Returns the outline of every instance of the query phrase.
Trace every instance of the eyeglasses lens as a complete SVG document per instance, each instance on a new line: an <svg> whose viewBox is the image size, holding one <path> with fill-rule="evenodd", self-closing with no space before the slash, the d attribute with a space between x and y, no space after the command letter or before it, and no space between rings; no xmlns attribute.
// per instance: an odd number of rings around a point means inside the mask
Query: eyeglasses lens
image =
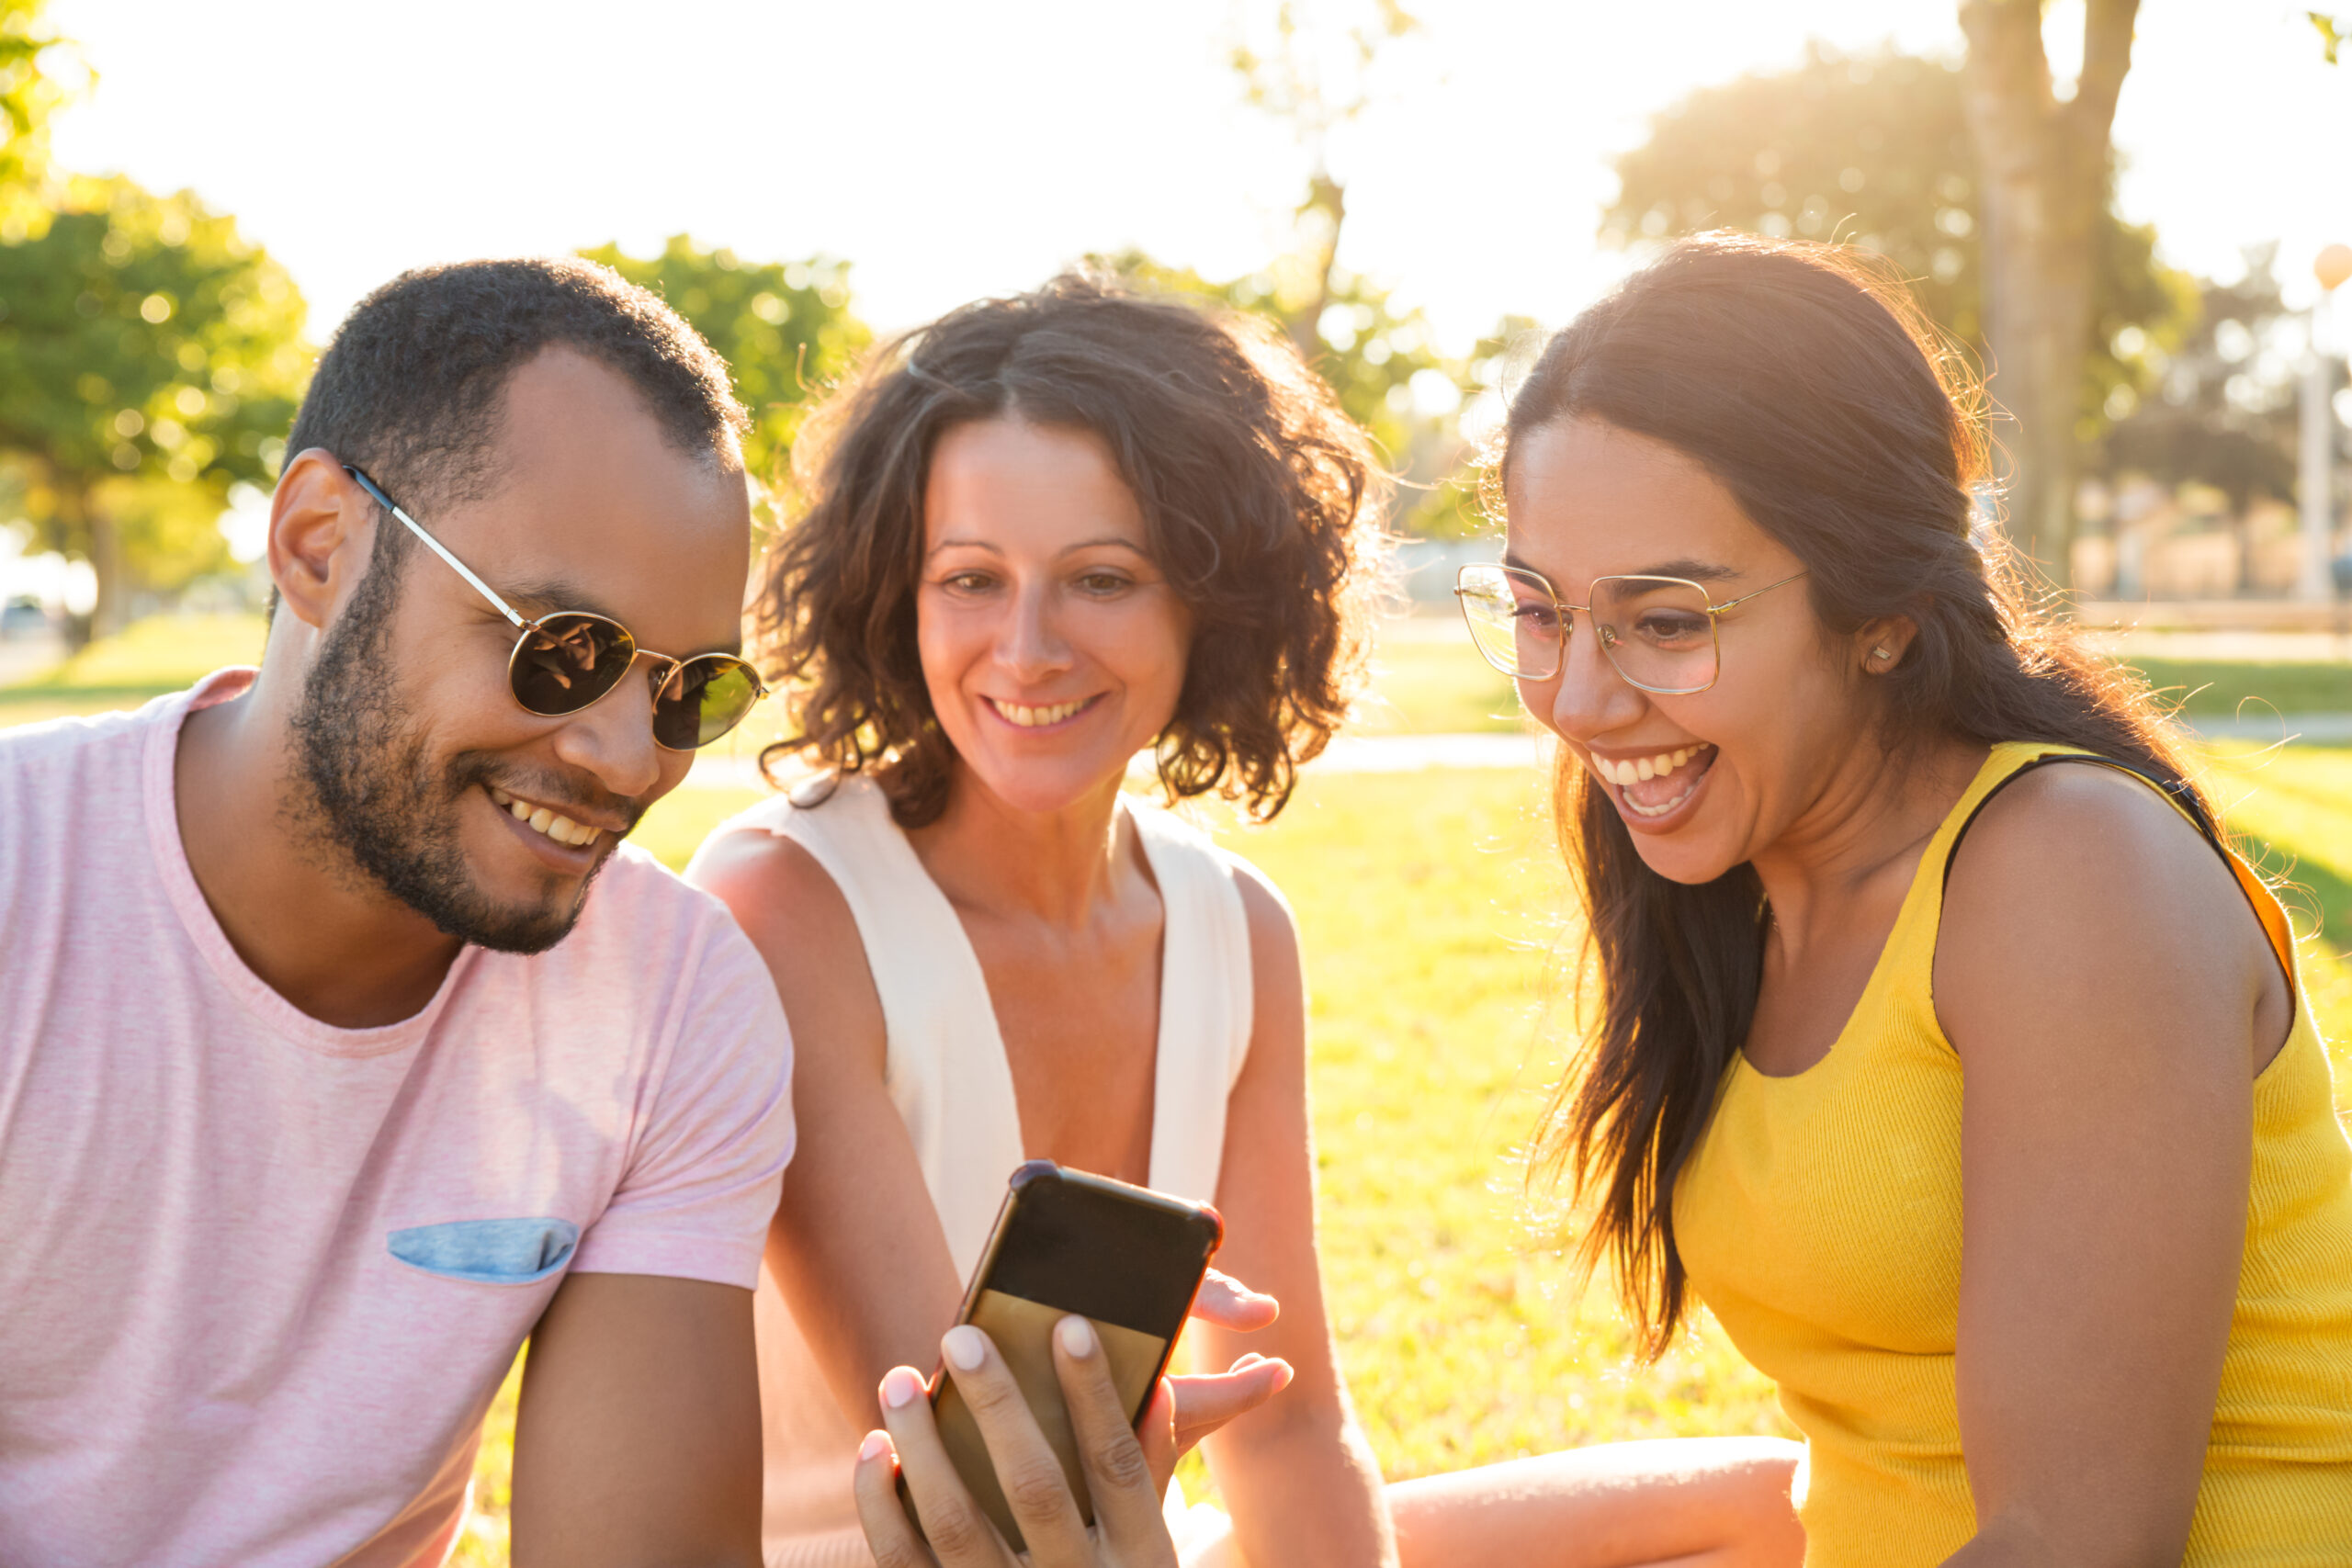
<svg viewBox="0 0 2352 1568"><path fill-rule="evenodd" d="M751 666L745 661L725 655L707 655L689 660L672 671L654 696L653 728L657 742L672 750L692 750L707 745L729 732L746 716L759 696L760 685Z"/></svg>
<svg viewBox="0 0 2352 1568"><path fill-rule="evenodd" d="M1599 579L1593 585L1591 613L1611 662L1632 682L1655 692L1694 693L1712 685L1717 673L1717 645L1706 594L1694 584L1671 579L1627 576Z"/></svg>
<svg viewBox="0 0 2352 1568"><path fill-rule="evenodd" d="M550 716L577 712L604 696L629 669L636 652L632 636L616 622L584 613L550 615L523 635L510 662L510 679L516 700L529 712Z"/></svg>
<svg viewBox="0 0 2352 1568"><path fill-rule="evenodd" d="M1483 657L1501 671L1520 679L1544 680L1558 671L1564 619L1547 586L1538 577L1498 566L1473 566L1460 573L1458 593L1469 630Z"/></svg>

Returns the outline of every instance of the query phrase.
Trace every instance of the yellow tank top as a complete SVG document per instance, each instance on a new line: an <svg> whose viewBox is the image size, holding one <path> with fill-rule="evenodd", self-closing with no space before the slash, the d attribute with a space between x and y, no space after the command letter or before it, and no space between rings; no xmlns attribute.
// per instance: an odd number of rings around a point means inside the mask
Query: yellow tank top
<svg viewBox="0 0 2352 1568"><path fill-rule="evenodd" d="M1962 1267L1961 1064L1937 1021L1929 990L1947 860L1966 822L1996 787L2033 759L2075 750L2040 743L1998 745L1930 842L1861 998L1826 1056L1800 1075L1767 1077L1735 1055L1702 1142L1679 1178L1673 1206L1678 1247L1692 1286L1750 1361L1777 1382L1782 1408L1808 1439L1808 1464L1800 1514L1808 1534L1807 1568L1897 1568L1940 1563L1976 1529L1954 1397L1957 1293ZM2283 912L2253 874L2231 861L2289 970L2296 1004L2290 1038L2254 1082L2254 1153L2245 1256L2219 1395L2186 1563L2209 1566L2352 1561L2352 1149L2335 1117L2329 1065L2302 989Z"/></svg>

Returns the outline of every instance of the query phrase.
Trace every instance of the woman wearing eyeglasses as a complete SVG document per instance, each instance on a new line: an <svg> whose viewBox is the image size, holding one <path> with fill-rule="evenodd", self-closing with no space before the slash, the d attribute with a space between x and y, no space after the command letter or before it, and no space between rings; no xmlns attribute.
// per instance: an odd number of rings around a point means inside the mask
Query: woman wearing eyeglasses
<svg viewBox="0 0 2352 1568"><path fill-rule="evenodd" d="M850 1490L852 1457L883 1399L933 1363L1014 1165L1035 1156L1215 1201L1228 1227L1218 1266L1281 1300L1279 1322L1247 1337L1196 1325L1195 1364L1272 1357L1244 1377L1295 1380L1272 1404L1212 1438L1208 1456L1231 1517L1185 1543L1189 1559L1286 1567L1396 1562L1389 1500L1344 1398L1317 1265L1298 942L1281 897L1253 870L1121 786L1142 751L1170 798L1221 794L1270 818L1346 712L1376 583L1380 478L1363 435L1272 332L1068 277L1033 295L969 305L882 351L801 444L808 504L771 557L757 615L772 671L797 705L779 754L817 762L820 775L720 829L688 874L723 897L769 959L795 1032L800 1145L772 1236L761 1310L771 1562L867 1562ZM1590 1472L1516 1473L1555 1529L1534 1562L1634 1563L1720 1545L1757 1515L1788 1517L1786 1444L1647 1445ZM1398 1490L1408 1562L1497 1561L1440 1549L1453 1490Z"/></svg>
<svg viewBox="0 0 2352 1568"><path fill-rule="evenodd" d="M1809 1565L2319 1562L2352 1543L2352 1162L2278 904L2229 849L2141 681L2093 658L2026 604L1983 538L1971 500L1985 459L1971 390L1900 300L1833 254L1726 238L1682 244L1553 339L1510 403L1499 478L1508 520L1504 565L1465 571L1460 595L1476 643L1560 742L1556 818L1588 916L1594 978L1583 1068L1560 1089L1545 1147L1593 1213L1591 1242L1660 1346L1702 1302L1765 1373L1809 1441Z"/></svg>

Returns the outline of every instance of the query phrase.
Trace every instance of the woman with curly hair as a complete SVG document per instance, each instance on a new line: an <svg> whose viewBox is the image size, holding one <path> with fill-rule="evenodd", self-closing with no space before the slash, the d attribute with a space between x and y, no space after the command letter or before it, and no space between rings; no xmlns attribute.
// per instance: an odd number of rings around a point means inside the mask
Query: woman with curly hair
<svg viewBox="0 0 2352 1568"><path fill-rule="evenodd" d="M1388 1497L1344 1395L1317 1263L1302 976L1292 917L1272 886L1199 832L1121 788L1139 751L1171 801L1218 793L1270 818L1342 720L1363 664L1380 560L1383 479L1363 436L1279 336L1262 326L1068 276L1032 295L971 304L879 351L795 453L807 505L773 550L755 614L775 683L797 694L793 729L766 760L814 762L816 776L722 828L688 873L725 900L770 962L796 1037L799 1149L772 1234L761 1313L771 1562L865 1563L848 1463L886 1372L934 1360L1013 1167L1035 1156L1216 1202L1228 1226L1219 1265L1281 1299L1280 1321L1242 1342L1216 1324L1195 1325L1195 1364L1233 1361L1261 1388L1295 1379L1279 1399L1209 1438L1209 1461L1232 1516L1186 1555L1273 1566L1395 1562ZM1676 1450L1652 1532L1608 1562L1669 1556L1726 1507L1786 1506L1787 1464L1771 1455ZM1602 1488L1617 1500L1649 1472L1628 1461Z"/></svg>

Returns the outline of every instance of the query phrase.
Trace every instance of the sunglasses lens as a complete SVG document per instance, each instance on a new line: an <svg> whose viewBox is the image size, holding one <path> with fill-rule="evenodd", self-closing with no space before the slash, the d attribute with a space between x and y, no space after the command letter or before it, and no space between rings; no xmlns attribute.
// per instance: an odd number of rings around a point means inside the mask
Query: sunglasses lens
<svg viewBox="0 0 2352 1568"><path fill-rule="evenodd" d="M624 626L600 616L577 612L550 615L523 636L510 663L510 678L514 697L526 710L545 716L576 713L607 694L629 669L636 651L633 639Z"/></svg>
<svg viewBox="0 0 2352 1568"><path fill-rule="evenodd" d="M671 672L655 695L653 717L654 739L663 747L677 750L692 750L709 744L732 729L750 711L762 691L755 673L748 662L727 655L704 655L687 660Z"/></svg>

